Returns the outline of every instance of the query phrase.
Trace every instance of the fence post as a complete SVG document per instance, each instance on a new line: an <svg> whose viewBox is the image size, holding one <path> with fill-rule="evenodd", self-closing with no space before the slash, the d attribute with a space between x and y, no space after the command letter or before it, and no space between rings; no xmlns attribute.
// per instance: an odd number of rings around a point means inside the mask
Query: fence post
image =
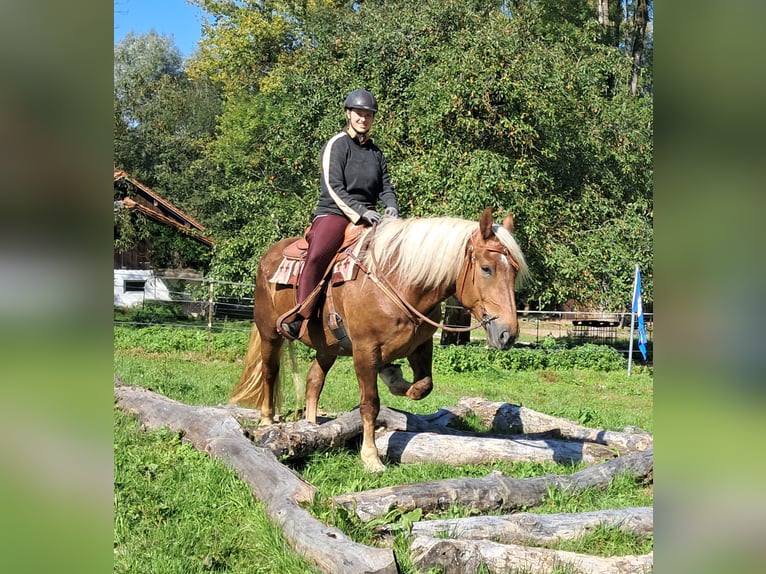
<svg viewBox="0 0 766 574"><path fill-rule="evenodd" d="M636 292L639 268L638 264L636 264L636 268L634 276L631 305L631 321L629 345L628 359L627 376L631 375L633 349L634 329L636 314L633 304L636 296Z"/></svg>
<svg viewBox="0 0 766 574"><path fill-rule="evenodd" d="M212 328L213 305L214 295L214 286L212 281L209 281L209 287L208 310L208 326L209 332Z"/></svg>

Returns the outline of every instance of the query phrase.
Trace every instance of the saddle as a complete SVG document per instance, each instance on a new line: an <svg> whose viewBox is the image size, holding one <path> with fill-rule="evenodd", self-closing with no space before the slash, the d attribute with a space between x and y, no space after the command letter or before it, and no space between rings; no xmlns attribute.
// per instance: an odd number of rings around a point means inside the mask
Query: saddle
<svg viewBox="0 0 766 574"><path fill-rule="evenodd" d="M355 262L362 250L364 242L362 238L366 236L370 228L364 225L349 223L345 230L343 242L336 255L333 263L330 283L334 285L355 279L358 269ZM304 236L287 245L283 251L283 257L275 272L268 281L272 283L297 287L298 281L304 266L308 243L306 237L311 227L305 230Z"/></svg>

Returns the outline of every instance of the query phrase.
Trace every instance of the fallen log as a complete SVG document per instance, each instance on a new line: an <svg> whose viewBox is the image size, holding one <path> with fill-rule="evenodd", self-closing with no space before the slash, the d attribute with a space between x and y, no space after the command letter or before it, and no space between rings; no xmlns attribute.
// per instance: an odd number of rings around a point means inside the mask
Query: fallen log
<svg viewBox="0 0 766 574"><path fill-rule="evenodd" d="M227 403L223 403L216 405L216 408L224 410L236 419L239 423L258 424L260 421L260 413L259 409L244 407L235 404Z"/></svg>
<svg viewBox="0 0 766 574"><path fill-rule="evenodd" d="M413 432L427 432L457 436L461 435L476 434L449 427L448 425L454 423L459 417L445 409L441 409L435 413L423 415L418 415L382 406L375 423L379 426L383 426L388 430L395 430Z"/></svg>
<svg viewBox="0 0 766 574"><path fill-rule="evenodd" d="M412 524L411 533L417 536L428 536L438 538L484 539L506 544L516 544L549 545L565 539L569 540L578 538L590 533L599 526L614 527L639 537L646 536L653 533L653 507L633 507L577 513L539 514L521 513L498 516L487 515L453 519L416 521Z"/></svg>
<svg viewBox="0 0 766 574"><path fill-rule="evenodd" d="M354 574L360 572L372 572L384 574L394 574L398 572L393 553L390 549L368 547L351 541L341 530L322 523L298 504L313 501L316 489L278 461L271 451L255 446L243 433L241 427L226 409L189 406L140 387L125 386L115 375L114 390L116 402L121 409L136 415L147 430L167 427L180 433L198 449L220 459L237 473L258 499L264 502L269 516L282 530L287 541L296 552L319 566L325 573Z"/></svg>
<svg viewBox="0 0 766 574"><path fill-rule="evenodd" d="M615 453L608 447L592 443L555 440L533 440L508 436L500 437L446 435L429 432L418 433L398 431L377 435L375 440L380 456L394 463L414 464L426 462L440 463L453 466L488 463L497 461L516 462L545 462L550 461L569 464L581 462L592 464L615 457Z"/></svg>
<svg viewBox="0 0 766 574"><path fill-rule="evenodd" d="M446 427L452 425L457 421L470 413L470 409L462 409L459 407L454 407L449 409L445 408L441 408L436 412L429 415L419 415L423 420L435 425Z"/></svg>
<svg viewBox="0 0 766 574"><path fill-rule="evenodd" d="M583 462L592 464L615 456L615 452L605 445L580 441L564 441L552 438L538 438L542 436L550 437L553 433L538 433L534 435L494 435L451 428L443 425L454 421L456 417L444 408L432 415L417 415L381 406L376 425L394 433L380 433L375 440L380 454L393 462L409 464L425 462L439 462L450 465L479 464L489 461L552 461L566 463ZM264 427L249 426L244 429L246 435L258 446L269 449L276 457L294 459L303 458L314 452L343 447L347 442L361 435L362 427L358 409L354 409L320 425L314 425L304 420L295 422L280 423ZM242 417L249 422L258 419L252 416ZM236 410L233 414L239 418L243 413Z"/></svg>
<svg viewBox="0 0 766 574"><path fill-rule="evenodd" d="M126 386L115 382L115 395L117 404L125 411L137 415L144 428L151 430L168 427L175 431L182 432L184 440L192 443L198 450L220 457L237 471L245 482L254 487L256 495L260 500L267 501L274 497L287 498L299 503L313 501L316 490L314 486L301 479L297 474L278 462L270 452L255 448L243 435L239 423L224 410L213 407L192 406L181 403L141 387ZM266 484L273 484L275 488L267 488Z"/></svg>
<svg viewBox="0 0 766 574"><path fill-rule="evenodd" d="M544 414L522 406L499 402L492 402L482 398L461 398L457 407L467 408L482 420L484 424L497 432L520 433L530 434L555 431L561 438L580 441L587 441L614 447L622 454L644 451L652 447L653 439L651 435L645 432L622 432L584 427L570 420Z"/></svg>
<svg viewBox="0 0 766 574"><path fill-rule="evenodd" d="M361 419L358 410L353 410L320 425L316 425L305 420L287 423L281 423L263 427L254 427L245 429L245 434L258 446L269 449L275 456L293 459L303 458L314 452L338 448L362 433Z"/></svg>
<svg viewBox="0 0 766 574"><path fill-rule="evenodd" d="M296 459L303 458L314 452L342 448L346 443L362 434L362 425L358 407L319 425L314 425L305 420L275 424L265 427L249 426L244 429L245 435L258 446L269 449L275 456ZM462 431L446 427L442 424L430 422L425 416L412 414L382 406L375 424L387 429L420 432L432 432L459 435L467 434ZM249 422L257 421L259 417L247 414L250 409L236 408L225 406L226 410L237 418L241 417ZM433 419L442 422L454 420L454 416L446 411L440 412Z"/></svg>
<svg viewBox="0 0 766 574"><path fill-rule="evenodd" d="M569 564L582 574L644 574L653 570L653 553L639 556L634 555L610 557L601 557L551 549L501 544L484 540L448 540L422 536L418 536L411 542L410 553L413 565L420 571L439 568L446 574L462 574L466 572L478 572L482 567L493 573L502 573L520 571L529 574L550 574L556 569Z"/></svg>
<svg viewBox="0 0 766 574"><path fill-rule="evenodd" d="M405 512L418 508L428 512L445 509L452 505L459 505L482 513L490 511L509 511L536 506L544 500L550 488L581 490L588 487L604 487L617 476L624 473L640 478L649 477L653 468L653 450L631 454L601 463L570 475L554 475L526 478L510 478L496 471L482 478L456 478L387 487L354 493L343 494L332 498L331 504L344 507L365 522L384 515L394 507Z"/></svg>

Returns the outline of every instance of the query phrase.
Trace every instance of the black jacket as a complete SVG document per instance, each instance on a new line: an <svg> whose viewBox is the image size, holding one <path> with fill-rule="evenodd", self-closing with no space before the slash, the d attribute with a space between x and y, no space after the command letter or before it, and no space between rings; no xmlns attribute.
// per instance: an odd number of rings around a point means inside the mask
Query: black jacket
<svg viewBox="0 0 766 574"><path fill-rule="evenodd" d="M354 223L358 222L364 212L369 209L375 210L379 201L387 207L398 208L395 192L389 178L386 162L381 150L369 138L362 144L354 131L350 128L337 134L324 144L320 157L320 194L314 217L327 214L343 215Z"/></svg>

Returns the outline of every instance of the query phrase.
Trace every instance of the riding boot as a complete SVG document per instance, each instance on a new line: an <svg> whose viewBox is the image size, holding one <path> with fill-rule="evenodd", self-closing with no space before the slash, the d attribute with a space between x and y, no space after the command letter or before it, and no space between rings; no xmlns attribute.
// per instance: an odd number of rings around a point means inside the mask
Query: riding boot
<svg viewBox="0 0 766 574"><path fill-rule="evenodd" d="M306 323L305 319L299 316L296 320L289 322L282 322L280 325L281 330L286 337L293 340L299 339L301 335L304 330L304 323Z"/></svg>

